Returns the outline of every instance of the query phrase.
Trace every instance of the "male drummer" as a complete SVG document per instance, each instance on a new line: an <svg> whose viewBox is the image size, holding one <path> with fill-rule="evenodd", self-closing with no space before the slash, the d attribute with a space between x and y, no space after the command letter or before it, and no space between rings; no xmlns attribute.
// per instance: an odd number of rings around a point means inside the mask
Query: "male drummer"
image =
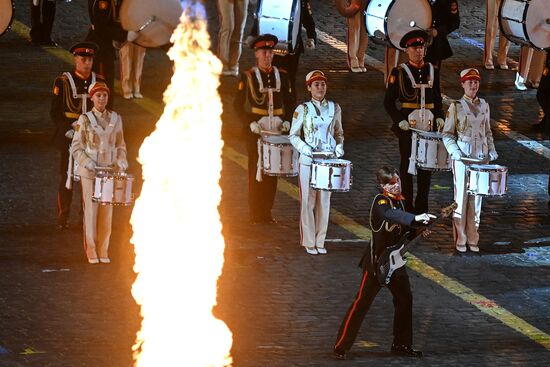
<svg viewBox="0 0 550 367"><path fill-rule="evenodd" d="M256 59L256 65L241 75L237 96L234 101L234 107L242 119L248 154L248 192L250 221L254 223L274 223L271 213L277 186L277 177L263 175L261 163L258 155L261 134L279 134L289 131L290 127L289 121L294 107L294 101L286 72L272 65L273 55L273 50L278 41L276 36L269 34L257 36L250 44Z"/></svg>
<svg viewBox="0 0 550 367"><path fill-rule="evenodd" d="M88 90L89 86L96 81L96 74L91 70L98 47L95 43L83 42L73 46L70 50L74 57L75 71L64 73L55 79L50 115L56 126L56 130L54 138L54 143L61 155L59 170L57 217L57 225L59 229L67 228L67 224L72 200L72 187L70 173L74 167L69 163L70 159L69 149L74 132L73 125L82 113L87 113L93 106L89 99Z"/></svg>
<svg viewBox="0 0 550 367"><path fill-rule="evenodd" d="M94 65L94 71L103 76L110 90L114 91L114 73L115 49L112 41L124 42L127 40L131 42L137 39L137 32L131 31L128 32L122 29L118 16L120 7L122 2L117 0L88 0L88 8L91 25L86 40L94 42L99 46L99 50L96 55L96 59ZM112 108L114 98L112 94L109 99L109 103L108 107Z"/></svg>
<svg viewBox="0 0 550 367"><path fill-rule="evenodd" d="M428 211L428 199L431 177L430 171L420 169L416 170L414 158L416 154L412 150L413 146L412 141L411 127L419 130L432 131L444 125L441 94L439 84L439 71L430 63L424 62L425 46L429 34L422 30L414 30L404 35L400 42L400 47L405 49L409 61L393 69L390 75L384 101L384 105L393 122L391 129L399 139L400 163L400 173L406 205L406 211L419 214ZM417 195L415 201L413 197L413 174L417 174ZM400 102L400 108L396 107L396 102Z"/></svg>

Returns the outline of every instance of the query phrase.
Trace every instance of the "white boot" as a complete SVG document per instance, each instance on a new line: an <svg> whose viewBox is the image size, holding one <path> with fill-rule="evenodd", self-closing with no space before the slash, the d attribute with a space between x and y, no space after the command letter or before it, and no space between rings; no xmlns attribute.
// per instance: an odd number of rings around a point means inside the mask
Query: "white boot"
<svg viewBox="0 0 550 367"><path fill-rule="evenodd" d="M525 81L525 79L518 73L516 73L516 79L514 83L516 89L522 91L527 90L527 88L524 83Z"/></svg>

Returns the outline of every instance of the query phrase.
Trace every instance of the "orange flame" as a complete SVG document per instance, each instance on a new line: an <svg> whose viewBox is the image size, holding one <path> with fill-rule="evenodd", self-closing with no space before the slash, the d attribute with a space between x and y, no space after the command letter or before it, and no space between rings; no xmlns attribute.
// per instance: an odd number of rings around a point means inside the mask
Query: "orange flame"
<svg viewBox="0 0 550 367"><path fill-rule="evenodd" d="M180 366L226 366L232 363L230 352L233 337L226 325L211 314L216 301L217 281L223 266L224 242L218 208L221 197L220 179L222 142L221 135L221 119L222 105L217 90L222 67L220 61L209 51L210 41L204 17L196 7L201 5L194 2L184 12L171 40L174 44L168 54L174 62L174 75L164 95L165 109L153 132L144 142L139 151L139 160L143 167L144 182L140 196L135 205L131 220L134 232L132 240L136 253L134 271L138 274L132 289L133 296L141 306L142 324L133 348L136 367Z"/></svg>

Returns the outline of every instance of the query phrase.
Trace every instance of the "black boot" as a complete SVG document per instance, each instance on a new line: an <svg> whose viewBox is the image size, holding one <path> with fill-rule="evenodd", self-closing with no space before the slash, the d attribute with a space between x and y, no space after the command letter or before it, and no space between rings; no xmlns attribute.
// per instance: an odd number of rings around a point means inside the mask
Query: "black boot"
<svg viewBox="0 0 550 367"><path fill-rule="evenodd" d="M401 344L402 345L396 345L394 342L391 347L391 354L398 355L416 357L420 358L424 355L421 351L415 350L410 346Z"/></svg>

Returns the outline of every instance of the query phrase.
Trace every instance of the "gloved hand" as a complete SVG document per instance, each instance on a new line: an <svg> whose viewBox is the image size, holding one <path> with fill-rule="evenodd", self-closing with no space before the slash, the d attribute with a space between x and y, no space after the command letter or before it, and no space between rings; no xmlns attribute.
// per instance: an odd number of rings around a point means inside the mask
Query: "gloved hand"
<svg viewBox="0 0 550 367"><path fill-rule="evenodd" d="M337 158L339 158L343 156L344 154L343 144L337 144L335 148L335 154Z"/></svg>
<svg viewBox="0 0 550 367"><path fill-rule="evenodd" d="M400 129L405 130L403 131L408 131L410 127L409 123L405 120L401 120L403 121L400 121L398 125Z"/></svg>
<svg viewBox="0 0 550 367"><path fill-rule="evenodd" d="M93 161L88 161L90 162L86 163L85 168L90 171L95 171L96 165L97 164Z"/></svg>
<svg viewBox="0 0 550 367"><path fill-rule="evenodd" d="M464 157L464 155L461 150L460 151L459 149L455 151L451 154L451 158L454 160L458 160L457 161L461 160L462 157Z"/></svg>
<svg viewBox="0 0 550 367"><path fill-rule="evenodd" d="M128 41L131 42L135 41L139 36L139 33L135 31L128 31L127 38Z"/></svg>
<svg viewBox="0 0 550 367"><path fill-rule="evenodd" d="M311 38L308 38L306 41L305 48L309 50L311 50L315 49L316 45L315 44L315 40Z"/></svg>
<svg viewBox="0 0 550 367"><path fill-rule="evenodd" d="M244 43L249 46L251 46L252 42L254 41L256 37L255 37L251 35L248 35L250 36L246 36L248 37L246 38Z"/></svg>
<svg viewBox="0 0 550 367"><path fill-rule="evenodd" d="M498 159L498 155L496 151L490 151L489 153L489 157L490 161L494 161L494 160Z"/></svg>
<svg viewBox="0 0 550 367"><path fill-rule="evenodd" d="M431 214L425 213L414 216L416 217L415 218L415 221L420 223L427 224L429 223L429 221L436 218L436 216Z"/></svg>
<svg viewBox="0 0 550 367"><path fill-rule="evenodd" d="M437 118L436 121L437 131L439 131L439 132L443 130L445 123L445 121L441 118Z"/></svg>
<svg viewBox="0 0 550 367"><path fill-rule="evenodd" d="M305 144L301 150L301 152L299 152L305 156L310 157L310 158L313 157L313 151L311 147L309 145Z"/></svg>
<svg viewBox="0 0 550 367"><path fill-rule="evenodd" d="M65 134L65 137L69 139L73 139L75 131L73 129L69 129Z"/></svg>
<svg viewBox="0 0 550 367"><path fill-rule="evenodd" d="M291 122L285 121L284 120L281 126L281 131L283 132L287 132L289 131L291 126L290 123Z"/></svg>
<svg viewBox="0 0 550 367"><path fill-rule="evenodd" d="M128 163L126 159L119 159L117 162L117 166L121 169L119 170L125 171L128 167Z"/></svg>
<svg viewBox="0 0 550 367"><path fill-rule="evenodd" d="M261 133L261 128L260 124L256 122L252 122L251 124L250 122L250 128L251 132L260 135Z"/></svg>

